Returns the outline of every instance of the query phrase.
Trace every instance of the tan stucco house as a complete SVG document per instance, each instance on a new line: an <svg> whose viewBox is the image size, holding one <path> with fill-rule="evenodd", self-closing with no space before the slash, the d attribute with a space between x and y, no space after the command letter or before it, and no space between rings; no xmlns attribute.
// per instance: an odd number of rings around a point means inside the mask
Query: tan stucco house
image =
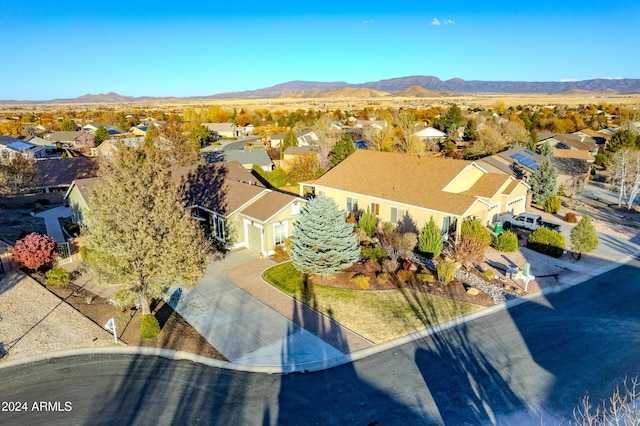
<svg viewBox="0 0 640 426"><path fill-rule="evenodd" d="M246 247L264 255L272 255L275 246L280 244L292 234L293 226L306 202L303 198L266 188L248 171L239 162L225 162L186 167L171 168L171 176L178 185L192 217L200 222L210 236L230 248ZM90 194L94 191L99 191L100 178L75 180L65 196L72 213L75 223L82 223L83 212L90 208Z"/></svg>
<svg viewBox="0 0 640 426"><path fill-rule="evenodd" d="M526 207L528 186L524 182L504 173L489 173L474 162L422 156L364 150L358 150L317 180L300 184L301 193L311 187L313 193L331 198L343 209L357 214L367 210L376 214L381 222L401 223L409 218L419 229L432 217L444 233L458 233L462 222L465 218L476 218L487 225L500 220L501 215L523 213Z"/></svg>

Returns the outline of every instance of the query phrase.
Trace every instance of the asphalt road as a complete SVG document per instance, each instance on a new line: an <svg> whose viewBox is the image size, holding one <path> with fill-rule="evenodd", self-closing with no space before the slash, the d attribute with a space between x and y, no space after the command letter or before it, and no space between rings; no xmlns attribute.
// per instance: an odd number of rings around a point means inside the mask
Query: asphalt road
<svg viewBox="0 0 640 426"><path fill-rule="evenodd" d="M568 424L573 408L587 391L594 401L609 396L618 380L640 372L640 281L638 277L640 262L633 262L560 293L537 297L532 301L473 320L432 336L332 369L314 373L297 373L286 375L253 373L213 368L185 361L173 361L149 356L99 355L56 359L10 368L0 368L0 425L74 424L138 424L153 425L186 424L252 425L299 424L417 425L432 424ZM42 402L64 411L34 411L33 404ZM27 412L16 412L14 402L26 402Z"/></svg>

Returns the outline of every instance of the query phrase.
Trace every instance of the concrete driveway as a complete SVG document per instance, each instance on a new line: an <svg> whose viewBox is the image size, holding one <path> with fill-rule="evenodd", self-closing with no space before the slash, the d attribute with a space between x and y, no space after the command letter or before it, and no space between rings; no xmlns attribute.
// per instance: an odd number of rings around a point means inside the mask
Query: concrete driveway
<svg viewBox="0 0 640 426"><path fill-rule="evenodd" d="M243 266L258 259L257 253L247 250L242 250L229 253L223 258L215 260L210 264L205 277L191 290L170 289L167 302L181 315L206 339L233 363L258 366L282 366L285 370L298 371L318 366L331 365L331 360L343 359L347 345L342 345L341 350L323 340L315 334L301 327L289 318L257 299L228 280L227 273L236 266L241 271L245 270L246 281L260 279L261 271L274 263L266 258L262 260L264 267L258 271L254 265L250 270ZM360 338L363 342L353 347L361 348L372 344ZM280 292L280 297L290 298ZM235 273L236 279L241 275Z"/></svg>

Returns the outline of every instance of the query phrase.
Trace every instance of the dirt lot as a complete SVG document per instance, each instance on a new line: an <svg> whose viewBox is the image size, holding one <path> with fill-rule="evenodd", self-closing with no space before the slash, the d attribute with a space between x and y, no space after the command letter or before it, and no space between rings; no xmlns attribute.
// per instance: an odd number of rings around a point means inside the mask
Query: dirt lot
<svg viewBox="0 0 640 426"><path fill-rule="evenodd" d="M92 321L103 327L111 317L115 320L118 337L122 342L128 345L156 347L192 353L220 360L226 360L226 358L198 333L178 314L168 305L162 302L152 304L152 310L159 322L162 330L159 336L151 340L145 340L140 337L139 330L141 319L141 311L134 309L127 309L123 310L112 305L106 300L84 289L73 284L63 288L55 287L44 284L44 276L40 273L32 275L42 285Z"/></svg>

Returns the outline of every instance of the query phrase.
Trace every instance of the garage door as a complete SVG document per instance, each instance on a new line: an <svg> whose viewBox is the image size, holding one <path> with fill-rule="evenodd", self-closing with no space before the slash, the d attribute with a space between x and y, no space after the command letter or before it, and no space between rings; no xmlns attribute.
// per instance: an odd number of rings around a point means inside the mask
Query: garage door
<svg viewBox="0 0 640 426"><path fill-rule="evenodd" d="M525 210L525 203L526 197L522 197L518 198L507 203L507 208L505 213L516 215L524 212Z"/></svg>
<svg viewBox="0 0 640 426"><path fill-rule="evenodd" d="M247 230L247 236L248 248L258 252L263 253L262 242L262 229L248 223Z"/></svg>

